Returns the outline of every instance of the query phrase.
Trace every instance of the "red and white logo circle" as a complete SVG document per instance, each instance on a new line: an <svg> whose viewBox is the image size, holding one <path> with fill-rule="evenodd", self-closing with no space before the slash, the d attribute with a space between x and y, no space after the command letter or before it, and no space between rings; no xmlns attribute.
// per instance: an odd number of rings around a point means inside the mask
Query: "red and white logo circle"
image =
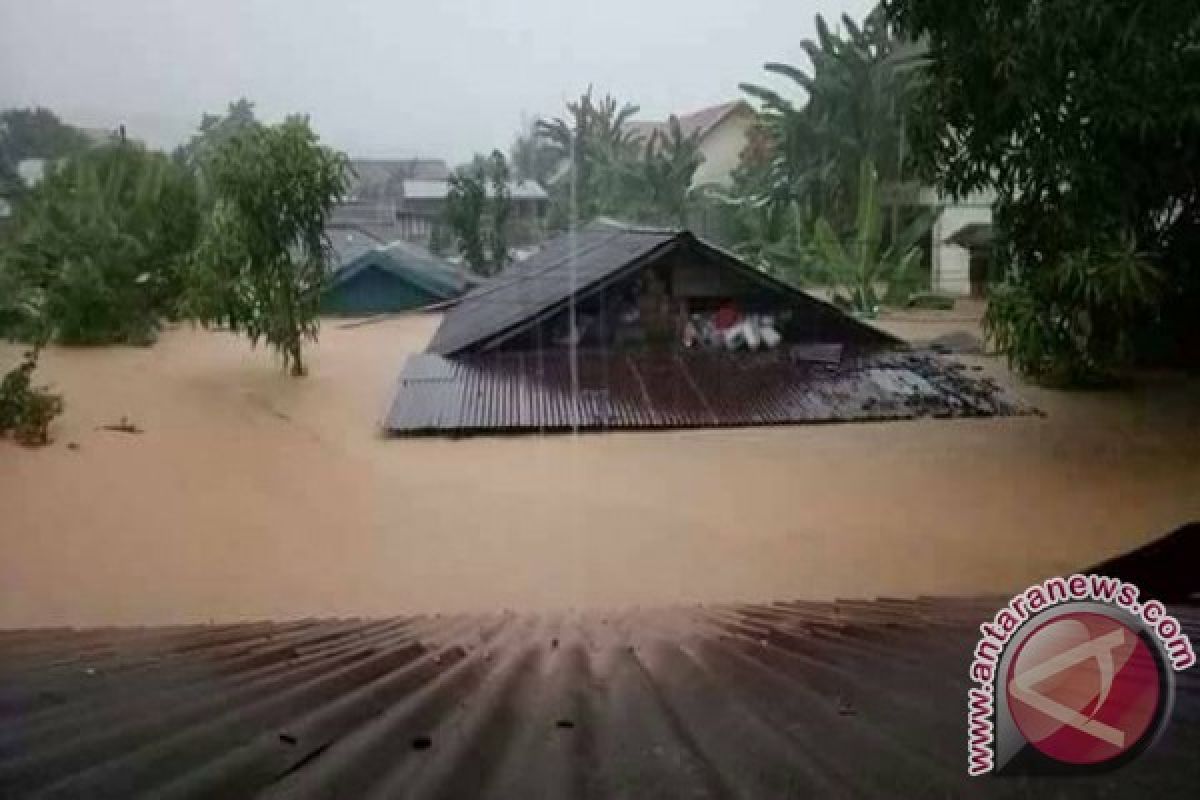
<svg viewBox="0 0 1200 800"><path fill-rule="evenodd" d="M1037 627L1021 643L1010 662L1004 686L1012 719L1026 741L1046 756L1066 764L1095 765L1115 759L1140 745L1153 734L1165 700L1161 664L1143 638L1133 629L1114 617L1088 610L1061 614Z"/></svg>

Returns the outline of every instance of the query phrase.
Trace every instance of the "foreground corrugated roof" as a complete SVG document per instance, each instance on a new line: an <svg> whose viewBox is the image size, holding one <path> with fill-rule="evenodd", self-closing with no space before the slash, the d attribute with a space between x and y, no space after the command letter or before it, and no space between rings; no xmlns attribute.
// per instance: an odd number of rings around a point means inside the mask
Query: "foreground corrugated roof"
<svg viewBox="0 0 1200 800"><path fill-rule="evenodd" d="M1059 797L1188 796L1200 782L1200 693L1193 675L1180 674L1173 722L1149 754L1114 774L1086 779L969 780L965 775L967 666L981 620L991 617L1002 598L925 599L828 603L805 602L583 613L457 615L132 629L7 631L0 633L0 793L7 797L273 797L552 798ZM1200 610L1182 607L1171 610L1195 636Z"/></svg>
<svg viewBox="0 0 1200 800"><path fill-rule="evenodd" d="M989 379L978 376L964 366L928 353L871 352L843 355L841 344L799 345L766 353L738 353L695 351L582 351L571 353L558 348L539 351L493 352L450 358L428 353L408 357L383 426L392 435L591 431L669 428L693 428L903 419L925 416L951 417L1009 415L1032 411Z"/></svg>

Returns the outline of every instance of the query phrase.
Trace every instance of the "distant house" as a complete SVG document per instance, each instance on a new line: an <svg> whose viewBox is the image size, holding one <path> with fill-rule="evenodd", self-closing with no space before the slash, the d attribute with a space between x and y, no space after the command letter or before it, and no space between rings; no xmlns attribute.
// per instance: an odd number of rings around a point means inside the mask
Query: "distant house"
<svg viewBox="0 0 1200 800"><path fill-rule="evenodd" d="M434 225L444 219L447 198L450 188L448 180L408 180L403 183L404 199L400 216L406 220L406 225L415 230L423 228L431 232ZM511 180L506 186L512 202L510 222L523 230L510 237L511 244L527 243L531 238L527 233L540 229L540 223L545 219L549 206L549 197L543 188L534 181L516 182ZM491 185L486 185L487 197L492 197L495 191Z"/></svg>
<svg viewBox="0 0 1200 800"><path fill-rule="evenodd" d="M435 227L443 220L449 186L449 169L444 161L432 159L388 160L352 159L353 177L342 202L335 206L331 218L334 224L355 227L368 232L381 241L403 240L428 246ZM538 222L545 217L549 202L546 192L534 182L511 182L508 189L513 199L513 220Z"/></svg>
<svg viewBox="0 0 1200 800"><path fill-rule="evenodd" d="M922 205L941 207L941 211L934 224L931 233L931 285L935 290L956 295L980 297L985 296L991 269L991 254L994 192L977 192L958 200L939 196L934 190L924 188L919 195Z"/></svg>
<svg viewBox="0 0 1200 800"><path fill-rule="evenodd" d="M693 179L693 188L708 184L726 187L732 185L732 175L738 166L757 115L751 106L743 101L733 101L677 116L683 136L699 135L699 148L704 158ZM627 124L629 129L646 142L656 130L665 133L668 129L668 121L631 120Z"/></svg>
<svg viewBox="0 0 1200 800"><path fill-rule="evenodd" d="M471 283L464 273L415 244L399 241L384 245L374 244L372 237L360 231L343 227L332 229L329 235L335 251L335 270L322 298L321 309L325 314L353 316L395 312L418 309L452 300L463 294Z"/></svg>

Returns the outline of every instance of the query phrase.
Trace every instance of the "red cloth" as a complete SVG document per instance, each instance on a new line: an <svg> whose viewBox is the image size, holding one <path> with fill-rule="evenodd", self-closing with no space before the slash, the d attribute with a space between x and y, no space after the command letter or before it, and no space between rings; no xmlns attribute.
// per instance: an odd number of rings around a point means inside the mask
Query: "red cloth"
<svg viewBox="0 0 1200 800"><path fill-rule="evenodd" d="M732 304L727 304L720 307L713 317L713 323L718 330L725 330L737 324L741 317L740 313Z"/></svg>

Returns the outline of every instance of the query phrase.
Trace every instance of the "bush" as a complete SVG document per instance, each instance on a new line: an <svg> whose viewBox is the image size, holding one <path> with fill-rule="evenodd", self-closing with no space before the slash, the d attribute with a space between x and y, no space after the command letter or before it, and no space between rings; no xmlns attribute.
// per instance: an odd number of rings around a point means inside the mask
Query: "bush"
<svg viewBox="0 0 1200 800"><path fill-rule="evenodd" d="M18 442L26 446L40 446L49 443L48 427L52 420L62 413L64 405L61 396L48 392L45 387L32 387L32 375L37 365L38 354L36 349L26 353L21 363L6 374L0 382L0 435L6 435L11 431Z"/></svg>
<svg viewBox="0 0 1200 800"><path fill-rule="evenodd" d="M1092 385L1112 381L1116 371L1130 362L1133 351L1133 338L1157 301L1163 284L1160 271L1135 253L1130 245L1109 245L1099 250L1086 249L1066 255L1055 264L1047 264L1035 273L1016 274L992 289L983 322L985 336L1008 357L1009 364L1035 380L1055 386Z"/></svg>

